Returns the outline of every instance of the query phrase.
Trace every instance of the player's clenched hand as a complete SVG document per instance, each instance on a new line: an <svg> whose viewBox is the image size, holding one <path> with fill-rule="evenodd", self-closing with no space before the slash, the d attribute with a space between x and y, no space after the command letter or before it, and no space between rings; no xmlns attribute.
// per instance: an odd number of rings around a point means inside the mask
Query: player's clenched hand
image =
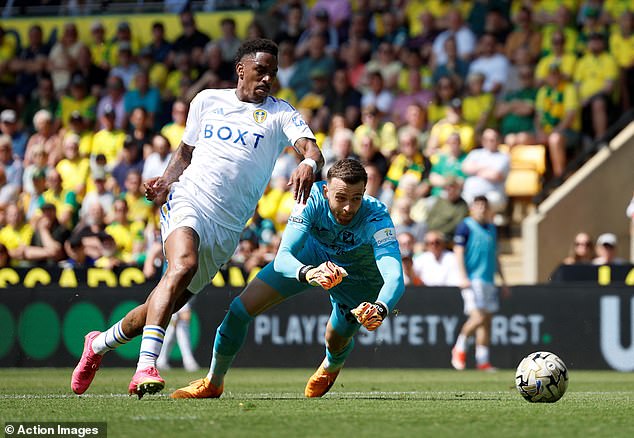
<svg viewBox="0 0 634 438"><path fill-rule="evenodd" d="M303 267L300 271L299 278L300 276L300 281L304 281L314 286L321 286L323 289L328 290L340 284L344 277L348 275L345 269L336 265L336 264L330 261L327 261L316 267L308 265Z"/></svg>
<svg viewBox="0 0 634 438"><path fill-rule="evenodd" d="M157 205L161 205L165 203L169 192L169 184L161 177L155 177L147 180L144 184L145 191L145 195L148 200L153 201Z"/></svg>
<svg viewBox="0 0 634 438"><path fill-rule="evenodd" d="M364 326L367 330L372 331L376 330L382 323L387 314L387 308L381 303L375 303L363 302L357 307L351 310L351 312L356 318L359 323Z"/></svg>
<svg viewBox="0 0 634 438"><path fill-rule="evenodd" d="M311 188L315 180L313 169L310 165L301 164L294 170L289 180L288 185L293 187L293 192L294 198L297 202L306 203L310 194Z"/></svg>

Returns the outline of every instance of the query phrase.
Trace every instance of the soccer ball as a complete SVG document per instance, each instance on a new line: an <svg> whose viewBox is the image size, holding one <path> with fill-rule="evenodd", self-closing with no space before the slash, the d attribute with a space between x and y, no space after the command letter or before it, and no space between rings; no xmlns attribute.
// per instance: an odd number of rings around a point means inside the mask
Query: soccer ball
<svg viewBox="0 0 634 438"><path fill-rule="evenodd" d="M522 396L529 402L541 402L552 403L558 401L564 394L567 388L569 379L567 368L562 360L555 354L548 352L535 352L530 354L521 361L516 372L516 387Z"/></svg>

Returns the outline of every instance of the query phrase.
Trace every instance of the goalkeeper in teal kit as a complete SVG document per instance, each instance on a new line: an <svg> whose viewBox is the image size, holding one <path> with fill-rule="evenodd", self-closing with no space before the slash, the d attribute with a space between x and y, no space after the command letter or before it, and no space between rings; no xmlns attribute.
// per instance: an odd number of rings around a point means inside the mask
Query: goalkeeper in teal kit
<svg viewBox="0 0 634 438"><path fill-rule="evenodd" d="M247 336L248 328L254 317L276 304L314 286L320 287L329 292L332 306L332 312L326 328L326 357L306 385L305 392L306 397L321 397L330 389L354 346L354 336L362 324L369 330L376 330L395 307L404 291L404 284L401 258L393 224L385 205L370 196L364 196L367 175L363 167L358 161L346 159L335 163L328 172L327 181L314 183L307 204L297 203L289 219L276 259L267 265L232 303L216 334L210 370L206 377L174 392L171 398L216 398L222 394L225 375Z"/></svg>

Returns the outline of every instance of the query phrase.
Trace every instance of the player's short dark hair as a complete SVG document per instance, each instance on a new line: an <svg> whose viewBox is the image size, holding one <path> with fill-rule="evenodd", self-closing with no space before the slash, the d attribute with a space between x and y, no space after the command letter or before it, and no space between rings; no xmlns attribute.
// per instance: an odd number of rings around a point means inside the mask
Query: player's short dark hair
<svg viewBox="0 0 634 438"><path fill-rule="evenodd" d="M276 57L278 56L278 47L276 43L268 39L259 38L245 41L239 48L236 55L235 60L236 64L242 60L246 56L250 55L254 55L259 52L268 53Z"/></svg>
<svg viewBox="0 0 634 438"><path fill-rule="evenodd" d="M363 165L360 161L352 159L342 159L334 163L327 172L327 180L330 181L334 178L340 179L347 184L356 184L360 182L367 183L367 174Z"/></svg>
<svg viewBox="0 0 634 438"><path fill-rule="evenodd" d="M479 202L483 202L487 207L489 204L489 202L487 197L483 195L479 195L475 197L474 196L473 203Z"/></svg>

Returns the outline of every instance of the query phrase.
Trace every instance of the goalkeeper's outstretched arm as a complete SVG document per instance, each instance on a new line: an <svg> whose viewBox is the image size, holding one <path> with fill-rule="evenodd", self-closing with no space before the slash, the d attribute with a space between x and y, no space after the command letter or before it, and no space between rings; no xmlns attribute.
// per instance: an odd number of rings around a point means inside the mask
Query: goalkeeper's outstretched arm
<svg viewBox="0 0 634 438"><path fill-rule="evenodd" d="M304 265L295 256L302 248L307 238L307 233L294 228L287 226L283 234L279 249L274 261L274 267L275 271L281 273L284 277L291 278L298 278L298 274L300 270Z"/></svg>
<svg viewBox="0 0 634 438"><path fill-rule="evenodd" d="M380 291L376 301L384 304L387 308L388 313L393 310L403 294L405 289L402 265L400 259L390 254L386 254L378 258L376 262L378 268L384 281L384 283Z"/></svg>

